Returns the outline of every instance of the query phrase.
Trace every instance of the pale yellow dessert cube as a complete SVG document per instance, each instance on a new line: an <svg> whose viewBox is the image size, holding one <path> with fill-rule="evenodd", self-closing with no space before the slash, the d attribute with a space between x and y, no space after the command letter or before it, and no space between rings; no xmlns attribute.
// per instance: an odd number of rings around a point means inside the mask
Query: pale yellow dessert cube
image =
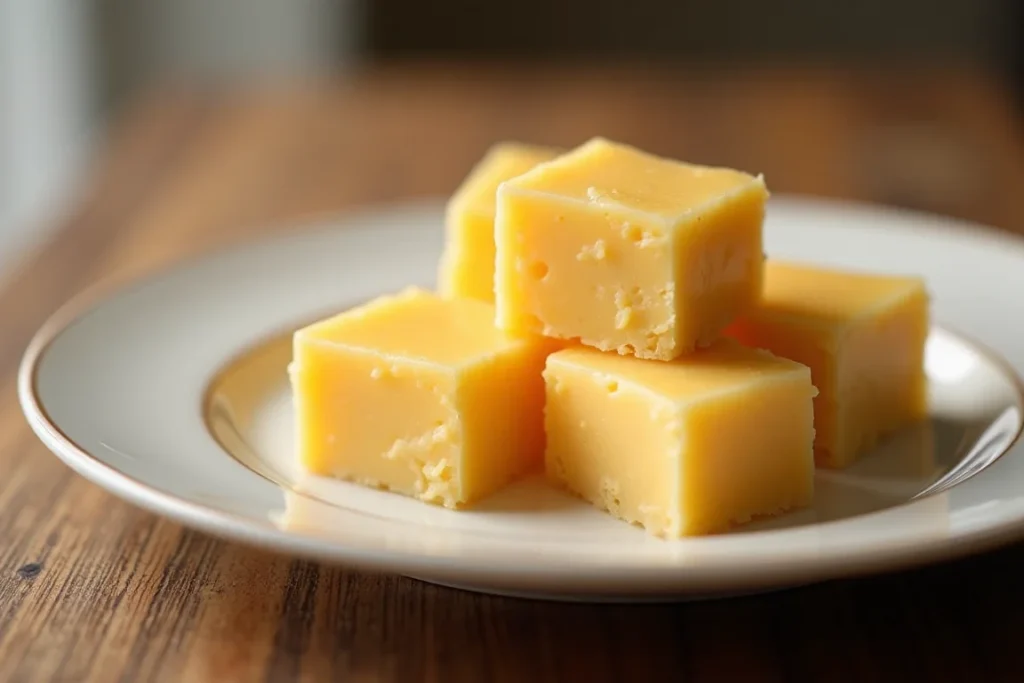
<svg viewBox="0 0 1024 683"><path fill-rule="evenodd" d="M548 475L593 504L626 521L643 525L650 534L668 537L710 534L749 520L808 505L812 501L814 472L812 399L816 392L806 366L723 339L706 348L670 362L638 359L576 346L549 355L546 366L546 467Z"/></svg>
<svg viewBox="0 0 1024 683"><path fill-rule="evenodd" d="M884 436L927 415L927 381L924 364L925 349L929 328L929 297L922 278L839 270L770 259L766 265L763 292L757 304L737 319L726 332L743 342L807 365L811 369L813 382L820 392L815 401L816 456L819 467L842 468L857 460Z"/></svg>
<svg viewBox="0 0 1024 683"><path fill-rule="evenodd" d="M513 333L536 332L561 339L576 339L588 346L646 358L668 360L714 341L735 316L754 301L762 285L762 226L768 192L762 178L734 170L690 165L657 157L628 146L597 138L498 186L495 225L496 255L495 293L498 326Z"/></svg>
<svg viewBox="0 0 1024 683"><path fill-rule="evenodd" d="M510 338L493 326L493 306L473 299L449 299L411 288L396 295L388 295L298 331L294 337L292 379L296 409L298 461L308 472L393 491L453 509L487 496L541 462L543 450L543 364L554 342L538 337Z"/></svg>

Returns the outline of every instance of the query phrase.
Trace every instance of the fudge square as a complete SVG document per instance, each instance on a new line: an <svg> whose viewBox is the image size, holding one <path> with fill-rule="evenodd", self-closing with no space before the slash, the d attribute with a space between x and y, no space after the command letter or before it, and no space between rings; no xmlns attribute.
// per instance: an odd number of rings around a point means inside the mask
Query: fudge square
<svg viewBox="0 0 1024 683"><path fill-rule="evenodd" d="M473 168L450 199L446 207L445 224L445 244L440 261L438 276L438 291L446 296L475 298L493 303L495 246L494 231L495 194L499 184L531 169L538 163L554 158L559 152L549 148L512 142L494 144Z"/></svg>
<svg viewBox="0 0 1024 683"><path fill-rule="evenodd" d="M312 474L343 479L454 508L486 496L542 461L544 384L541 375L546 355L554 342L537 337L509 338L493 327L493 306L470 299L449 300L411 287L301 329L295 334L291 372L297 419L297 451L300 464Z"/></svg>
<svg viewBox="0 0 1024 683"><path fill-rule="evenodd" d="M835 270L769 259L766 265L763 291L759 304L737 319L727 332L747 345L759 347L809 366L819 393L815 401L816 459L819 466L839 469L855 461L885 435L910 422L924 418L927 413L927 384L924 367L924 355L929 326L929 298L922 279Z"/></svg>
<svg viewBox="0 0 1024 683"><path fill-rule="evenodd" d="M749 520L808 505L812 499L814 470L812 397L816 394L807 367L724 338L706 348L670 362L636 359L577 346L549 355L545 369L547 446L545 460L548 476L615 517L640 525L655 536L676 537L714 533Z"/></svg>
<svg viewBox="0 0 1024 683"><path fill-rule="evenodd" d="M660 158L628 146L597 138L498 186L495 222L496 257L495 294L498 327L514 332L538 332L551 337L577 340L588 346L644 358L668 360L714 341L735 316L753 302L760 288L763 258L762 225L768 192L762 179L733 170L695 166Z"/></svg>

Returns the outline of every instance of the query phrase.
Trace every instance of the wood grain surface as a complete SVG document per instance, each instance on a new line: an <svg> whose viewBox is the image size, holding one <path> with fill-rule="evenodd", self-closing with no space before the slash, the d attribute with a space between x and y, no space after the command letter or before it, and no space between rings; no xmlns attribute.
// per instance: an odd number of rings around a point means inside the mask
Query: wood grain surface
<svg viewBox="0 0 1024 683"><path fill-rule="evenodd" d="M568 605L474 595L392 576L373 576L273 555L206 537L134 508L72 474L32 436L18 409L14 386L17 363L31 335L57 306L92 283L130 280L191 255L358 205L450 192L489 144L505 137L569 146L597 133L669 155L763 172L773 190L886 202L968 218L1024 233L1024 148L1019 121L1001 84L971 69L858 71L823 68L692 71L646 68L507 67L435 65L379 67L330 84L232 93L163 92L140 100L115 121L78 202L54 240L27 260L0 288L0 681L583 681L1019 681L1024 681L1023 546L930 568L719 602L640 606Z"/></svg>

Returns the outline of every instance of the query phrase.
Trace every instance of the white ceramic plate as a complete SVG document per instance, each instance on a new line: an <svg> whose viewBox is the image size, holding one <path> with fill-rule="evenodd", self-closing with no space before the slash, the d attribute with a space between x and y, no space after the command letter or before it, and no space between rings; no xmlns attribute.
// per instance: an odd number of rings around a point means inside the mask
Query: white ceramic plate
<svg viewBox="0 0 1024 683"><path fill-rule="evenodd" d="M1024 536L1024 445L1016 443L1023 416L1018 373L1024 372L1024 334L1020 298L1024 288L1024 242L936 217L778 196L771 200L766 230L771 255L874 270L923 274L930 284L935 321L926 356L934 414L928 423L903 430L861 463L842 473L819 473L815 507L718 536L672 542L655 539L547 486L540 478L520 482L471 511L450 511L343 483L301 481L289 464L291 417L285 368L289 357L288 332L318 317L410 284L432 285L442 239L440 202L416 203L386 208L211 256L101 299L88 295L63 309L41 330L26 354L20 378L20 398L32 427L49 448L80 474L139 506L217 535L294 554L491 592L591 599L683 598L766 589L900 567L963 554Z"/></svg>

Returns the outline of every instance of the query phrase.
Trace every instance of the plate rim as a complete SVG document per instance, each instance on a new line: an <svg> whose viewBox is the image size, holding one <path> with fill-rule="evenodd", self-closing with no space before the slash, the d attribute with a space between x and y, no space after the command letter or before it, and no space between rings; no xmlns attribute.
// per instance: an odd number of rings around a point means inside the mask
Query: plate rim
<svg viewBox="0 0 1024 683"><path fill-rule="evenodd" d="M107 301L169 276L244 249L256 249L322 230L335 230L358 221L360 215L373 216L396 210L418 212L439 207L438 198L422 198L367 206L292 223L293 230L223 245L190 257L180 258L144 274L125 280L100 281L72 296L45 320L29 342L17 373L18 398L28 424L44 445L77 474L133 505L216 537L356 569L435 577L466 583L465 576L482 574L531 589L544 588L554 582L572 578L573 593L608 592L606 586L615 586L634 596L664 591L673 594L696 591L781 586L908 568L971 555L1024 538L1024 511L957 536L929 537L912 546L886 545L865 556L818 556L812 564L784 559L760 576L745 572L719 574L662 566L610 567L591 566L584 574L578 565L545 564L542 569L463 560L455 566L450 560L381 547L369 549L280 529L214 506L183 499L152 486L108 464L75 442L49 417L36 389L36 376L49 348L68 328ZM905 221L928 222L924 231L943 230L956 238L997 248L1011 247L1024 257L1024 240L984 224L884 205L791 194L773 195L774 202L809 209L894 215L906 232L922 232L922 228ZM1024 393L1024 380L1014 365L986 344L944 323L941 327L971 343L1013 381L1018 392ZM1019 447L1022 435L1019 431L1003 455Z"/></svg>

